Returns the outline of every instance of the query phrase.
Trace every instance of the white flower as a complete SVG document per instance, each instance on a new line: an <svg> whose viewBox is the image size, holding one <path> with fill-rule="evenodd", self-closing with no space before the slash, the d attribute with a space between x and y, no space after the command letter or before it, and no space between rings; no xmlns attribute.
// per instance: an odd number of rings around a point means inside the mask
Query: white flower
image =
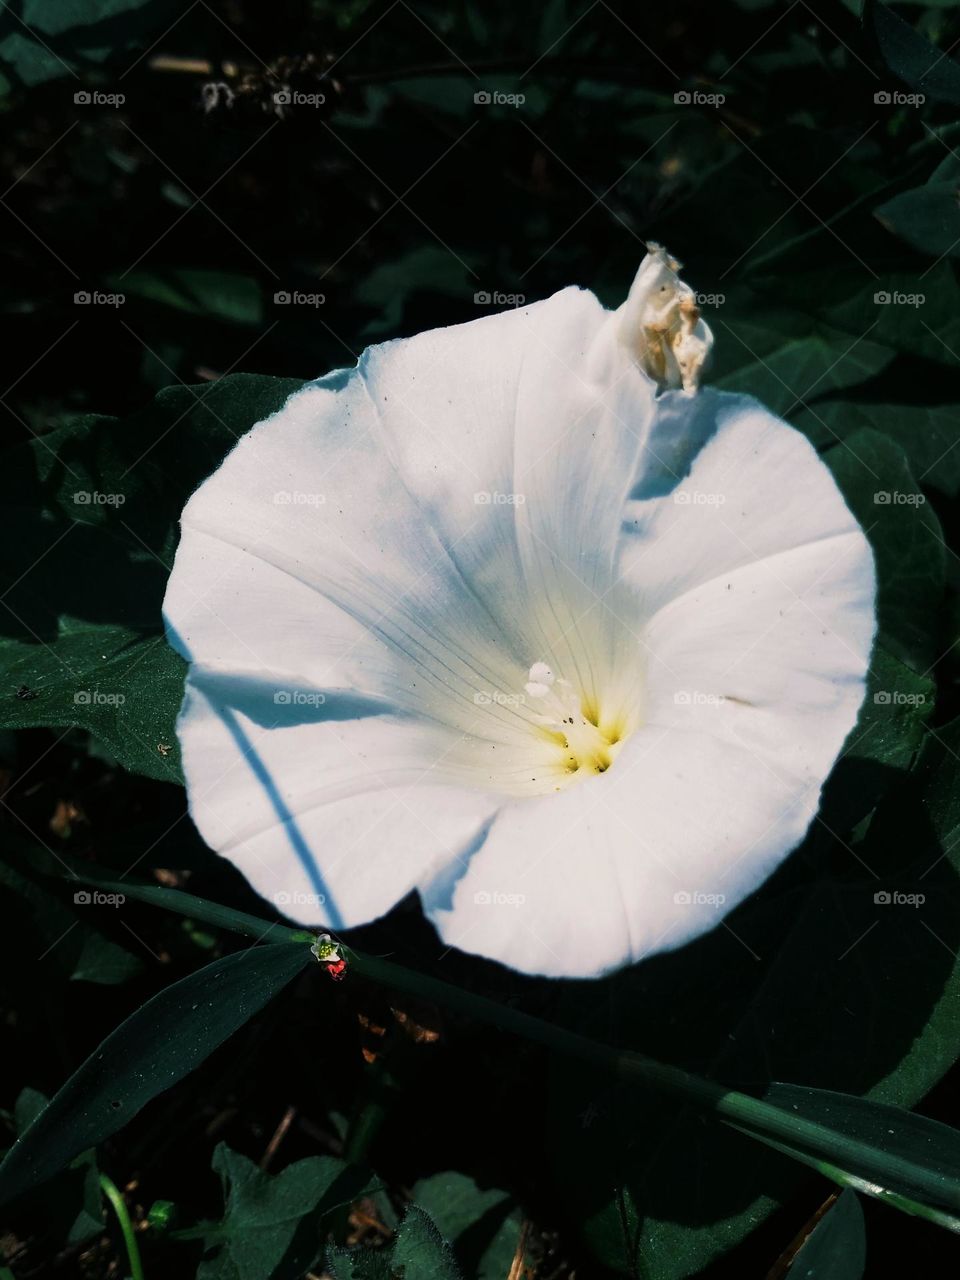
<svg viewBox="0 0 960 1280"><path fill-rule="evenodd" d="M750 398L695 388L712 338L667 254L653 245L624 306L609 314L589 292L568 288L540 304L367 349L357 367L311 383L246 436L188 503L165 608L171 638L192 661L179 727L191 812L204 838L270 899L281 889L302 908L296 918L341 930L379 917L414 888L445 942L534 974L591 976L683 943L715 925L798 845L817 810L821 787L858 715L874 627L873 561L864 536L809 442Z"/></svg>

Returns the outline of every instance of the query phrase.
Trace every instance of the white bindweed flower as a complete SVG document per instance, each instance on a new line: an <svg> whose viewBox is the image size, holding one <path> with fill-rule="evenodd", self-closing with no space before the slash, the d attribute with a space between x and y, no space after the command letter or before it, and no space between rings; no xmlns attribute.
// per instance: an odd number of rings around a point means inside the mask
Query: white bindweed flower
<svg viewBox="0 0 960 1280"><path fill-rule="evenodd" d="M355 369L320 378L246 435L188 503L165 609L171 639L192 662L179 726L191 813L204 838L270 899L282 890L295 918L341 930L377 918L415 888L445 942L534 974L591 976L681 944L706 930L757 887L800 841L817 810L822 785L858 715L874 628L874 570L866 539L810 443L749 397L696 388L712 339L667 253L653 245L622 308L610 314L590 292L569 288L535 305L367 349Z"/></svg>

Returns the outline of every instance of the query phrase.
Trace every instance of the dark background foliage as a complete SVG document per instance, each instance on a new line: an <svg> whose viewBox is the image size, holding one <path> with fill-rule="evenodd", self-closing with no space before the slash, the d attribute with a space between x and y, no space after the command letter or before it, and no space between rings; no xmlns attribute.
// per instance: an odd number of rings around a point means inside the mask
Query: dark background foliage
<svg viewBox="0 0 960 1280"><path fill-rule="evenodd" d="M78 902L65 878L91 867L175 886L264 914L247 886L203 847L185 816L173 723L184 672L163 641L158 611L184 499L240 435L304 379L352 362L366 343L463 320L579 282L616 305L651 238L681 257L717 339L712 381L759 396L820 446L878 555L881 633L867 702L808 840L764 890L698 943L597 984L537 983L442 948L411 901L353 942L586 1032L749 1088L777 1079L871 1094L956 1124L958 889L957 492L960 487L960 311L956 308L960 172L960 4L860 6L853 0L724 0L633 6L614 0L551 0L543 5L303 0L10 0L0 15L4 181L2 208L4 351L0 645L0 956L8 1142L112 1029L154 993L238 946L228 935L129 901L119 908ZM536 1276L781 1277L831 1187L739 1137L479 1026L351 979L338 987L311 970L109 1141L12 1209L1 1243L16 1278L126 1275L122 1245L99 1200L96 1162L123 1189L141 1236L147 1276L258 1277L321 1274L323 1237L385 1251L427 1226L400 1218L414 1199L453 1241L465 1276L506 1277L521 1233ZM931 1226L867 1205L867 1276L956 1266L955 1239ZM354 1179L344 1209L325 1201L332 1173ZM253 1202L275 1225L252 1232ZM920 908L889 900L920 892Z"/></svg>

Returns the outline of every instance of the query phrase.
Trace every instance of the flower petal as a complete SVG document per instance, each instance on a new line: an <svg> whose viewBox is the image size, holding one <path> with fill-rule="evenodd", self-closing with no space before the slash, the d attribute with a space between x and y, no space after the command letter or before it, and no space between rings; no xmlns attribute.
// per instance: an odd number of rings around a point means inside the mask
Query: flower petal
<svg viewBox="0 0 960 1280"><path fill-rule="evenodd" d="M771 873L783 856L801 840L817 808L820 784L780 778L759 766L754 753L702 733L648 726L635 733L609 772L557 795L515 802L500 811L449 900L436 901L426 894L423 902L445 943L530 973L553 977L592 977L683 944L710 929Z"/></svg>
<svg viewBox="0 0 960 1280"><path fill-rule="evenodd" d="M264 685L192 671L178 729L183 748L191 815L205 841L236 865L260 893L286 915L301 922L343 928L370 921L469 851L500 802L482 791L453 786L443 772L444 757L456 739L441 729L397 714L387 707L348 696L322 705L323 721L297 719L295 703L276 707Z"/></svg>
<svg viewBox="0 0 960 1280"><path fill-rule="evenodd" d="M449 903L426 902L446 942L496 958L532 974L588 976L681 944L714 925L759 885L802 839L818 808L821 787L858 715L874 630L875 581L871 549L822 462L804 438L747 398L712 394L717 426L678 488L666 496L631 503L622 566L639 606L633 637L648 659L644 720L607 773L557 795L512 805L500 812Z"/></svg>

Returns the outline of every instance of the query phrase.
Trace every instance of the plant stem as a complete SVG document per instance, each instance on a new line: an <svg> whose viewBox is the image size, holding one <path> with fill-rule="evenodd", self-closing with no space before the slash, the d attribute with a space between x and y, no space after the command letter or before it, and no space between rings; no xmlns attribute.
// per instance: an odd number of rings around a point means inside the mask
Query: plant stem
<svg viewBox="0 0 960 1280"><path fill-rule="evenodd" d="M340 945L352 973L444 1006L596 1066L630 1082L640 1082L679 1101L695 1105L726 1124L841 1183L876 1193L873 1182L881 1189L894 1177L902 1186L921 1187L931 1206L941 1203L938 1175L924 1166L803 1116L798 1112L740 1092L632 1051L618 1049L422 973ZM313 934L276 922L271 923L176 890L109 880L85 874L84 878L97 885L271 943L304 943L312 940ZM957 1229L956 1208L949 1204L949 1225ZM925 1212L918 1204L910 1211Z"/></svg>
<svg viewBox="0 0 960 1280"><path fill-rule="evenodd" d="M138 1245L134 1229L124 1200L118 1188L105 1174L100 1174L100 1186L115 1212L123 1237L130 1266L131 1280L144 1280Z"/></svg>

